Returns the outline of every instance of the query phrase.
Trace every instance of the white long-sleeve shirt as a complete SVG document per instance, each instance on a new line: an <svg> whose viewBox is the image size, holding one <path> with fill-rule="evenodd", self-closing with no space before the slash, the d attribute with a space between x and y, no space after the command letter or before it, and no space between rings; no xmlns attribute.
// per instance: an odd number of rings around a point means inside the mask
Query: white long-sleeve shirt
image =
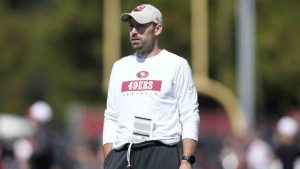
<svg viewBox="0 0 300 169"><path fill-rule="evenodd" d="M178 143L180 139L189 138L197 141L200 119L198 106L197 93L194 84L190 67L185 59L163 49L158 55L145 59L138 58L135 54L125 57L116 62L113 66L110 79L107 100L107 107L104 115L103 144L109 143L113 143L113 149L120 149L124 144L131 142L133 136L135 116L151 119L151 136L147 140L158 140L166 144L171 145Z"/></svg>

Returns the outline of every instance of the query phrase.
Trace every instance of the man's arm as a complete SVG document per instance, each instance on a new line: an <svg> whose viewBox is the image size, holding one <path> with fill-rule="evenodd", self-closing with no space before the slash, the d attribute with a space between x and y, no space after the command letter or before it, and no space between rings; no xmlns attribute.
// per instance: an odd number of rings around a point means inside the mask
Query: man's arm
<svg viewBox="0 0 300 169"><path fill-rule="evenodd" d="M197 148L197 141L196 141L192 139L183 139L183 156L190 156L194 155L195 152ZM187 160L181 160L181 162L180 169L190 169L192 168L191 164L189 164Z"/></svg>
<svg viewBox="0 0 300 169"><path fill-rule="evenodd" d="M198 94L192 77L192 73L187 61L185 60L181 65L178 70L176 79L177 89L176 88L178 99L178 104L180 115L180 121L182 125L182 135L183 151L183 155L188 157L194 155L197 148L197 144L199 132L200 117L199 112ZM181 160L180 169L191 169L192 165L186 160Z"/></svg>
<svg viewBox="0 0 300 169"><path fill-rule="evenodd" d="M105 160L107 156L110 152L112 149L112 143L106 143L108 144L104 144L103 147L104 160Z"/></svg>
<svg viewBox="0 0 300 169"><path fill-rule="evenodd" d="M197 148L197 141L196 141L192 139L183 139L183 155L185 156L189 156L194 155L195 152Z"/></svg>
<svg viewBox="0 0 300 169"><path fill-rule="evenodd" d="M107 100L107 105L106 109L104 113L103 135L103 142L102 140L103 146L103 150L104 160L105 160L107 156L112 149L113 147L113 143L115 136L115 135L117 132L117 128L118 124L117 117L118 107L116 102L118 95L117 97L116 90L114 84L116 84L114 79L115 79L116 76L115 65L114 63L111 74L110 79L108 91Z"/></svg>

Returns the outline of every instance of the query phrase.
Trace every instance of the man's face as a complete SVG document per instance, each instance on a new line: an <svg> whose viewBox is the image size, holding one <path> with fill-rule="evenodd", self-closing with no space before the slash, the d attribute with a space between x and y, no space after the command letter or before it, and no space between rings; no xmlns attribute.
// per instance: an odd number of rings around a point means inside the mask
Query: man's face
<svg viewBox="0 0 300 169"><path fill-rule="evenodd" d="M141 24L137 23L134 19L131 18L128 22L129 22L129 31L130 41L132 46L134 50L138 51L142 51L146 50L152 45L155 43L155 24L153 23Z"/></svg>

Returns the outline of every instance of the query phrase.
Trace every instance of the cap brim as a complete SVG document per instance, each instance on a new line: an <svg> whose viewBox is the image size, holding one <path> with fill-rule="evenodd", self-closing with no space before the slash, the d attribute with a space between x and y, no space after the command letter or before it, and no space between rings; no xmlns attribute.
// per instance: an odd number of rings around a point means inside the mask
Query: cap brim
<svg viewBox="0 0 300 169"><path fill-rule="evenodd" d="M131 17L130 13L123 13L120 17L121 21L126 22L128 22L130 17Z"/></svg>
<svg viewBox="0 0 300 169"><path fill-rule="evenodd" d="M141 19L141 16L129 13L123 13L120 17L121 21L126 22L128 22L130 18L132 18L137 22L140 24L144 24L152 22L150 21L146 21L146 23L142 17Z"/></svg>

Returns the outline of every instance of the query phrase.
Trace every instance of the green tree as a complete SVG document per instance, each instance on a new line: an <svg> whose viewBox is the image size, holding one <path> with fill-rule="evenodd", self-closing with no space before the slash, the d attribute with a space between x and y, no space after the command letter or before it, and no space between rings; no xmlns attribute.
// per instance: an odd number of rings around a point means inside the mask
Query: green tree
<svg viewBox="0 0 300 169"><path fill-rule="evenodd" d="M15 9L2 6L0 17L3 25L0 31L1 38L0 42L1 52L1 85L1 89L5 89L0 95L2 111L23 113L27 106L35 100L42 99L49 102L59 111L63 111L66 104L75 100L80 100L92 104L100 101L101 95L100 89L101 75L101 7L100 1L87 0L75 1L68 0L62 1L57 0L48 5L32 9Z"/></svg>

